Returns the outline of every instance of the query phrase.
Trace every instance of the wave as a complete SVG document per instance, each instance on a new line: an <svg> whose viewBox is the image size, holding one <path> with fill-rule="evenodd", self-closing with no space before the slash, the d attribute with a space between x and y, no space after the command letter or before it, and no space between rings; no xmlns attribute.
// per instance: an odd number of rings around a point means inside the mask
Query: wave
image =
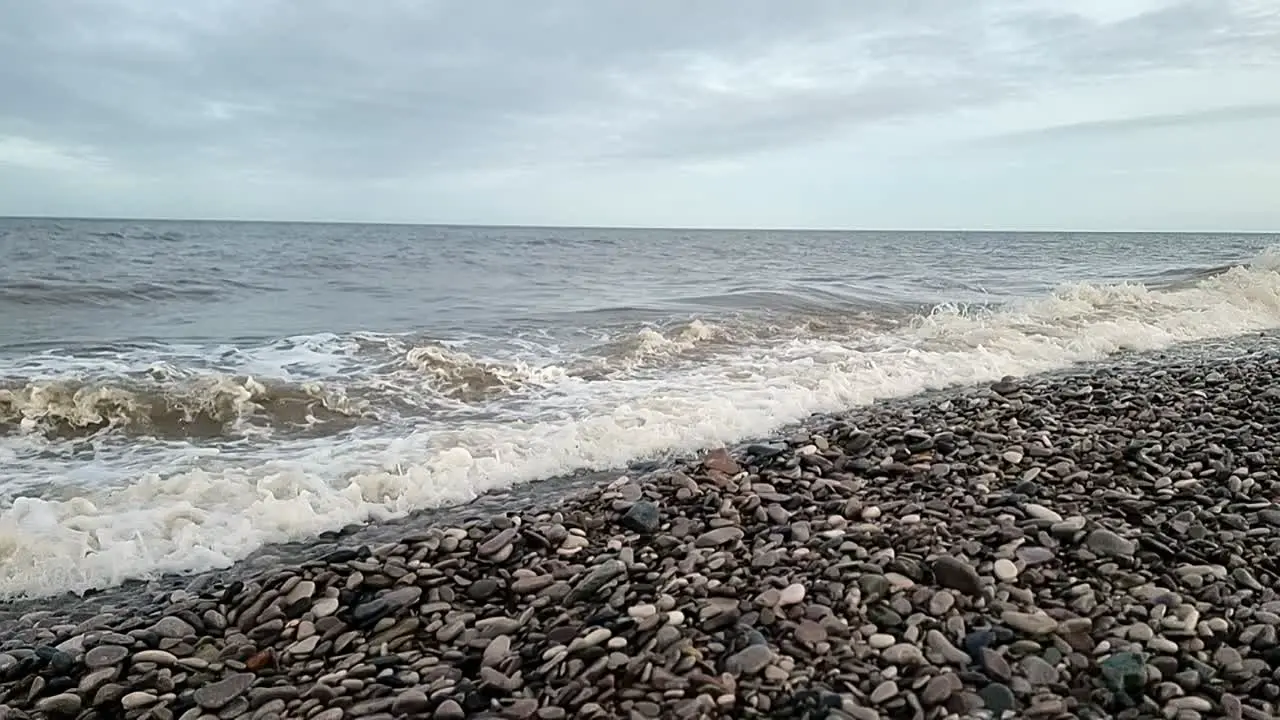
<svg viewBox="0 0 1280 720"><path fill-rule="evenodd" d="M110 431L139 436L173 439L221 437L278 429L302 429L340 421L345 424L368 413L367 403L350 400L344 393L327 389L318 383L284 383L217 374L173 381L168 372L157 369L155 375L170 382L151 382L123 379L100 381L72 379L34 380L0 385L0 434L38 434L57 439L78 438Z"/></svg>
<svg viewBox="0 0 1280 720"><path fill-rule="evenodd" d="M516 360L502 361L477 358L459 349L439 344L428 344L414 347L405 353L403 363L410 371L409 379L417 388L430 390L434 394L463 403L475 403L535 387L546 387L564 378L567 373L556 365L537 365ZM389 387L406 378L402 371L378 382Z"/></svg>
<svg viewBox="0 0 1280 720"><path fill-rule="evenodd" d="M665 372L621 373L595 382L555 381L556 395L534 396L519 422L475 419L459 423L426 425L388 438L359 435L267 463L234 467L224 464L142 475L122 486L63 499L20 497L0 511L0 595L38 595L111 586L126 579L223 567L263 545L304 538L353 523L378 522L416 510L468 501L487 491L581 470L604 470L668 452L687 452L753 437L807 417L926 390L1054 370L1129 350L1144 350L1280 327L1280 264L1266 259L1232 268L1178 290L1131 284L1069 284L1048 295L995 307L942 306L888 328L874 328L851 336L790 334L668 367ZM478 378L471 387L511 386L499 370L472 355L455 357L436 348L416 355L425 371L411 364L406 346L396 372L416 374L434 387L445 378ZM664 331L652 348L709 342L704 330ZM526 381L536 388L539 368Z"/></svg>
<svg viewBox="0 0 1280 720"><path fill-rule="evenodd" d="M179 299L209 299L218 297L222 291L218 288L194 283L178 286L148 282L106 285L73 281L31 280L0 285L0 304L48 306L85 306L115 305L133 302L152 302Z"/></svg>

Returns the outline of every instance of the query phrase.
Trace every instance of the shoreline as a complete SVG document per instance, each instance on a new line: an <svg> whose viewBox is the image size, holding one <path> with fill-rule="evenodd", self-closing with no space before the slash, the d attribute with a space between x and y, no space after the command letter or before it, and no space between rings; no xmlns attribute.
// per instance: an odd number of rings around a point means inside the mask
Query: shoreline
<svg viewBox="0 0 1280 720"><path fill-rule="evenodd" d="M230 570L113 589L86 598L15 601L1 605L0 716L183 718L501 717L554 719L560 717L979 717L1007 710L1028 718L1274 717L1280 697L1280 503L1270 412L1280 401L1280 345L1269 337L1201 343L978 388L942 390L813 419L767 439L619 477L617 471L524 486L470 505L414 514L403 521L262 551Z"/></svg>

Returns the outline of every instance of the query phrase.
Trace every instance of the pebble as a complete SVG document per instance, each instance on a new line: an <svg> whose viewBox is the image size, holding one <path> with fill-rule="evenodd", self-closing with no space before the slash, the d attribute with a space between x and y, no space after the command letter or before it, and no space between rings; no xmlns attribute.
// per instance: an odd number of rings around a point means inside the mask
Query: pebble
<svg viewBox="0 0 1280 720"><path fill-rule="evenodd" d="M390 708L392 713L397 716L412 715L423 713L430 709L431 705L430 700L425 693L417 689L410 689L402 692L397 696Z"/></svg>
<svg viewBox="0 0 1280 720"><path fill-rule="evenodd" d="M40 699L35 705L35 709L39 712L54 716L74 716L79 713L82 706L82 702L79 696L71 693L63 693Z"/></svg>
<svg viewBox="0 0 1280 720"><path fill-rule="evenodd" d="M255 678L252 673L235 673L219 681L204 685L195 690L194 697L195 702L201 707L208 710L219 710L227 706L247 692Z"/></svg>
<svg viewBox="0 0 1280 720"><path fill-rule="evenodd" d="M129 650L123 647L112 645L100 645L87 651L83 659L88 668L100 668L119 664L129 656Z"/></svg>
<svg viewBox="0 0 1280 720"><path fill-rule="evenodd" d="M1050 616L1040 612L1030 613L1015 611L1006 611L1001 616L1001 621L1015 630L1034 636L1042 636L1051 634L1058 629L1059 622Z"/></svg>
<svg viewBox="0 0 1280 720"><path fill-rule="evenodd" d="M971 596L979 596L983 593L981 579L976 570L971 564L949 555L944 555L933 562L932 569L937 582L947 588L961 592Z"/></svg>
<svg viewBox="0 0 1280 720"><path fill-rule="evenodd" d="M869 636L867 641L869 646L877 650L884 650L894 645L898 640L892 635L881 633L876 633Z"/></svg>
<svg viewBox="0 0 1280 720"><path fill-rule="evenodd" d="M804 599L806 592L804 586L800 584L797 583L789 585L779 593L778 605L784 607L800 603Z"/></svg>
<svg viewBox="0 0 1280 720"><path fill-rule="evenodd" d="M773 661L774 657L773 651L766 645L750 645L726 659L725 668L729 673L736 675L753 675L760 672Z"/></svg>
<svg viewBox="0 0 1280 720"><path fill-rule="evenodd" d="M195 631L194 627L183 619L172 616L168 616L163 618L150 628L151 632L156 634L163 638L167 638L178 639L194 635Z"/></svg>
<svg viewBox="0 0 1280 720"><path fill-rule="evenodd" d="M910 643L899 643L886 648L882 653L882 657L887 661L895 665L919 665L924 664L925 660L923 653L919 647Z"/></svg>
<svg viewBox="0 0 1280 720"><path fill-rule="evenodd" d="M899 689L896 683L892 680L885 680L875 687L869 697L870 703L878 705L884 703L898 695Z"/></svg>
<svg viewBox="0 0 1280 720"><path fill-rule="evenodd" d="M1040 504L1030 503L1025 506L1025 510L1029 516L1037 520L1053 523L1058 523L1064 520L1060 514L1053 510Z"/></svg>
<svg viewBox="0 0 1280 720"><path fill-rule="evenodd" d="M126 694L120 699L121 706L126 710L132 710L148 706L155 703L159 698L152 693L140 691L135 691Z"/></svg>
<svg viewBox="0 0 1280 720"><path fill-rule="evenodd" d="M656 532L660 525L660 513L657 505L648 501L642 500L634 503L622 517L620 524L627 529L643 534L650 534Z"/></svg>
<svg viewBox="0 0 1280 720"><path fill-rule="evenodd" d="M943 673L930 679L921 692L920 699L927 706L939 705L945 703L954 693L963 687L963 681L953 673Z"/></svg>
<svg viewBox="0 0 1280 720"><path fill-rule="evenodd" d="M340 606L340 601L334 597L327 597L316 601L312 607L311 612L314 617L318 619L331 616L336 613Z"/></svg>
<svg viewBox="0 0 1280 720"><path fill-rule="evenodd" d="M694 547L701 548L710 548L724 545L741 540L744 536L743 531L739 528L731 526L726 526L709 531L698 536L694 541Z"/></svg>
<svg viewBox="0 0 1280 720"><path fill-rule="evenodd" d="M1098 555L1127 557L1132 556L1136 551L1135 543L1122 537L1115 533L1104 528L1099 528L1090 533L1086 539L1086 545Z"/></svg>
<svg viewBox="0 0 1280 720"><path fill-rule="evenodd" d="M995 682L987 685L979 691L979 695L982 699L986 708L996 718L1002 718L1007 713L1011 713L1015 710L1017 703L1014 693L1009 686L1003 683Z"/></svg>
<svg viewBox="0 0 1280 720"><path fill-rule="evenodd" d="M466 713L461 705L453 699L449 698L441 702L435 710L432 717L436 720L465 720Z"/></svg>

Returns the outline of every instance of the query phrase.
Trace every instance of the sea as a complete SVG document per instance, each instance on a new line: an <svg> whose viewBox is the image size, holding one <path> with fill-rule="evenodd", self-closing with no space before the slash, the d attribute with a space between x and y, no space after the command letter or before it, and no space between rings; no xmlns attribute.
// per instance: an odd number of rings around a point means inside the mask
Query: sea
<svg viewBox="0 0 1280 720"><path fill-rule="evenodd" d="M346 526L394 522L415 511L463 504L487 493L761 437L805 418L929 390L1060 369L1126 352L1277 328L1280 313L1280 237L1267 235L594 229L36 219L0 221L0 598L29 598L110 588L126 581L223 568L265 546L306 540Z"/></svg>

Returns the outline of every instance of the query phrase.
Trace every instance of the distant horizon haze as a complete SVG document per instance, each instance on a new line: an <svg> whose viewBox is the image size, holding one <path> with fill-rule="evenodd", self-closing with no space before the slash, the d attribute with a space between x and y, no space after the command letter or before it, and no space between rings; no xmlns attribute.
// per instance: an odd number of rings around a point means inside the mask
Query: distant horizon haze
<svg viewBox="0 0 1280 720"><path fill-rule="evenodd" d="M418 227L425 228L466 228L487 229L639 231L644 230L671 232L777 232L870 234L887 233L1023 235L1042 234L1089 235L1280 235L1280 226L1274 229L1195 228L1185 229L1134 228L1130 229L1076 229L1061 227L880 227L702 226L674 226L504 223L375 220L226 218L210 217L179 218L175 217L49 216L45 215L0 215L0 220L63 221L141 223L276 224L282 225Z"/></svg>

